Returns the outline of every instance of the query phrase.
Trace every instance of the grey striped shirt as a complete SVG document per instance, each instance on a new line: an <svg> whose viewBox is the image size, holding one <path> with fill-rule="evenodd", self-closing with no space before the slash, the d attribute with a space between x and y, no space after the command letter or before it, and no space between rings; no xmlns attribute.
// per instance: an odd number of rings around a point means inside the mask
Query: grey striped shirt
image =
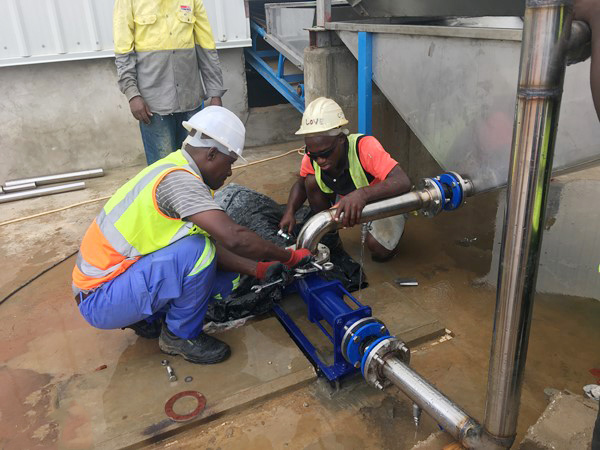
<svg viewBox="0 0 600 450"><path fill-rule="evenodd" d="M162 213L172 218L185 219L197 213L212 210L223 210L214 200L207 185L189 172L181 170L176 170L166 175L157 187L156 194L157 205Z"/></svg>

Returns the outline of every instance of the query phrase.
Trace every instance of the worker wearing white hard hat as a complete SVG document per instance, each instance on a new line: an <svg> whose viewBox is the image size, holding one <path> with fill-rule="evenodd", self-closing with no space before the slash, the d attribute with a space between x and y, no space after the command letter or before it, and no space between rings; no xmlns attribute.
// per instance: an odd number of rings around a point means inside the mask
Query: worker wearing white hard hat
<svg viewBox="0 0 600 450"><path fill-rule="evenodd" d="M81 314L92 326L103 329L131 328L142 337L159 339L159 348L167 354L180 355L192 363L209 364L220 362L229 356L231 350L227 344L201 331L209 302L227 297L236 286L242 273L269 282L285 277L288 269L308 262L312 254L307 249L287 250L264 240L250 230L235 223L214 200L213 194L232 173L232 164L243 155L245 127L233 112L217 106L210 106L196 114L183 124L190 132L184 147L153 163L117 190L100 212L84 236L73 272L73 290Z"/></svg>
<svg viewBox="0 0 600 450"><path fill-rule="evenodd" d="M239 118L232 112L226 108L215 106L210 106L191 117L189 121L185 121L181 124L190 132L195 129L194 135L186 139L186 143L196 147L214 147L223 153L247 162L242 156L244 147L245 135L245 127ZM203 135L207 136L204 138L200 137Z"/></svg>
<svg viewBox="0 0 600 450"><path fill-rule="evenodd" d="M286 210L280 224L280 228L289 233L293 233L296 225L295 214L307 198L313 212L319 212L335 205L337 209L335 217L345 227L353 226L358 223L365 205L374 201L402 194L408 191L411 185L409 178L399 165L384 149L375 137L349 133L345 127L348 122L341 107L332 99L321 97L311 102L306 108L302 118L301 125L296 134L304 137L306 146L298 179L291 189ZM405 222L405 216L400 215L373 222L367 238L367 245L375 261L386 261L397 253ZM340 238L336 234L330 237L335 241Z"/></svg>

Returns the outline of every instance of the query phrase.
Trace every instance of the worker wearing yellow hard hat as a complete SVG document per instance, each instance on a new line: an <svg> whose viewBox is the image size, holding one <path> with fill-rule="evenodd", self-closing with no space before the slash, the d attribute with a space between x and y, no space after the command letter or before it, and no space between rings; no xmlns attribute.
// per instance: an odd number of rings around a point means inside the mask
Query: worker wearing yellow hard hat
<svg viewBox="0 0 600 450"><path fill-rule="evenodd" d="M313 212L318 212L337 205L336 219L341 221L345 227L353 226L359 222L364 206L368 203L385 198L399 195L408 191L411 185L409 178L399 165L384 149L375 137L358 134L350 134L344 127L348 122L341 107L332 99L320 97L310 103L303 114L301 126L296 134L305 137L306 151L301 164L300 176L291 189L286 210L279 227L288 232L293 232L296 223L295 214L307 198ZM403 215L374 221L367 237L367 245L375 261L387 260L396 254L404 228L405 219Z"/></svg>

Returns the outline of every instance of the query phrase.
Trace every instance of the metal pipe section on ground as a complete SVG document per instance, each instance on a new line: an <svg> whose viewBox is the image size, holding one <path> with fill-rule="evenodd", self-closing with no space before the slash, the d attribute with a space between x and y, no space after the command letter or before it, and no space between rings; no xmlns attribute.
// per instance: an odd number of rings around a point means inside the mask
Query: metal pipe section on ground
<svg viewBox="0 0 600 450"><path fill-rule="evenodd" d="M3 194L0 198L0 203L3 203L30 198L39 197L53 194L83 189L85 188L85 182L76 182L62 185L45 187L26 191Z"/></svg>
<svg viewBox="0 0 600 450"><path fill-rule="evenodd" d="M99 168L100 169L93 169L67 173L43 176L21 179L6 181L5 183L5 187L15 186L27 183L35 183L39 186L80 180L103 176L104 174L103 169Z"/></svg>
<svg viewBox="0 0 600 450"><path fill-rule="evenodd" d="M28 183L20 184L17 185L11 186L5 186L4 185L3 190L5 193L9 193L22 191L31 190L35 189L37 187L36 183L32 182Z"/></svg>
<svg viewBox="0 0 600 450"><path fill-rule="evenodd" d="M462 443L466 448L483 448L486 437L483 432L483 427L452 401L446 397L425 379L396 357L390 357L381 363L380 370L383 376L398 388L425 411L450 434Z"/></svg>
<svg viewBox="0 0 600 450"><path fill-rule="evenodd" d="M553 158L572 17L572 3L567 1L528 0L525 14L518 87L507 195L507 212L504 224L488 382L484 429L501 442L496 448L510 447L515 437L527 350L544 222Z"/></svg>

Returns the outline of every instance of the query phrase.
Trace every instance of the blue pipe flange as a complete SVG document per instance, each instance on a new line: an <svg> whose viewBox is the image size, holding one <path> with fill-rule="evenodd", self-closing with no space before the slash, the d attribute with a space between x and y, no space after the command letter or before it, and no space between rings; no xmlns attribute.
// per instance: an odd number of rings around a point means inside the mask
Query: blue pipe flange
<svg viewBox="0 0 600 450"><path fill-rule="evenodd" d="M388 341L391 338L396 338L393 336L384 336L379 338L374 341L366 348L362 357L361 366L361 370L363 377L367 376L365 374L366 362L370 355L372 350L379 344L382 342Z"/></svg>
<svg viewBox="0 0 600 450"><path fill-rule="evenodd" d="M444 191L439 181L429 178L424 178L418 183L417 188L421 190L427 190L432 200L421 209L421 213L426 217L433 217L439 213L442 209L442 207L445 202L445 198Z"/></svg>
<svg viewBox="0 0 600 450"><path fill-rule="evenodd" d="M362 353L361 349L364 345L365 341L370 340L377 339L384 336L390 336L385 324L379 320L372 317L368 317L356 321L347 328L341 343L341 350L344 357L348 362L357 368L360 367L360 362L362 357Z"/></svg>
<svg viewBox="0 0 600 450"><path fill-rule="evenodd" d="M443 174L435 179L447 186L451 193L450 198L446 199L443 205L443 210L450 211L456 209L462 205L463 201L463 190L459 180L451 172Z"/></svg>
<svg viewBox="0 0 600 450"><path fill-rule="evenodd" d="M381 368L389 356L393 356L399 359L404 363L408 365L410 361L410 350L405 343L394 336L387 336L374 341L366 350L362 360L361 369L363 376L367 383L381 390L390 383L383 375Z"/></svg>
<svg viewBox="0 0 600 450"><path fill-rule="evenodd" d="M450 171L447 173L453 177L454 177L460 187L461 191L461 201L458 207L462 206L465 202L466 197L472 195L473 189L473 185L471 180L463 178L461 175L456 172Z"/></svg>

